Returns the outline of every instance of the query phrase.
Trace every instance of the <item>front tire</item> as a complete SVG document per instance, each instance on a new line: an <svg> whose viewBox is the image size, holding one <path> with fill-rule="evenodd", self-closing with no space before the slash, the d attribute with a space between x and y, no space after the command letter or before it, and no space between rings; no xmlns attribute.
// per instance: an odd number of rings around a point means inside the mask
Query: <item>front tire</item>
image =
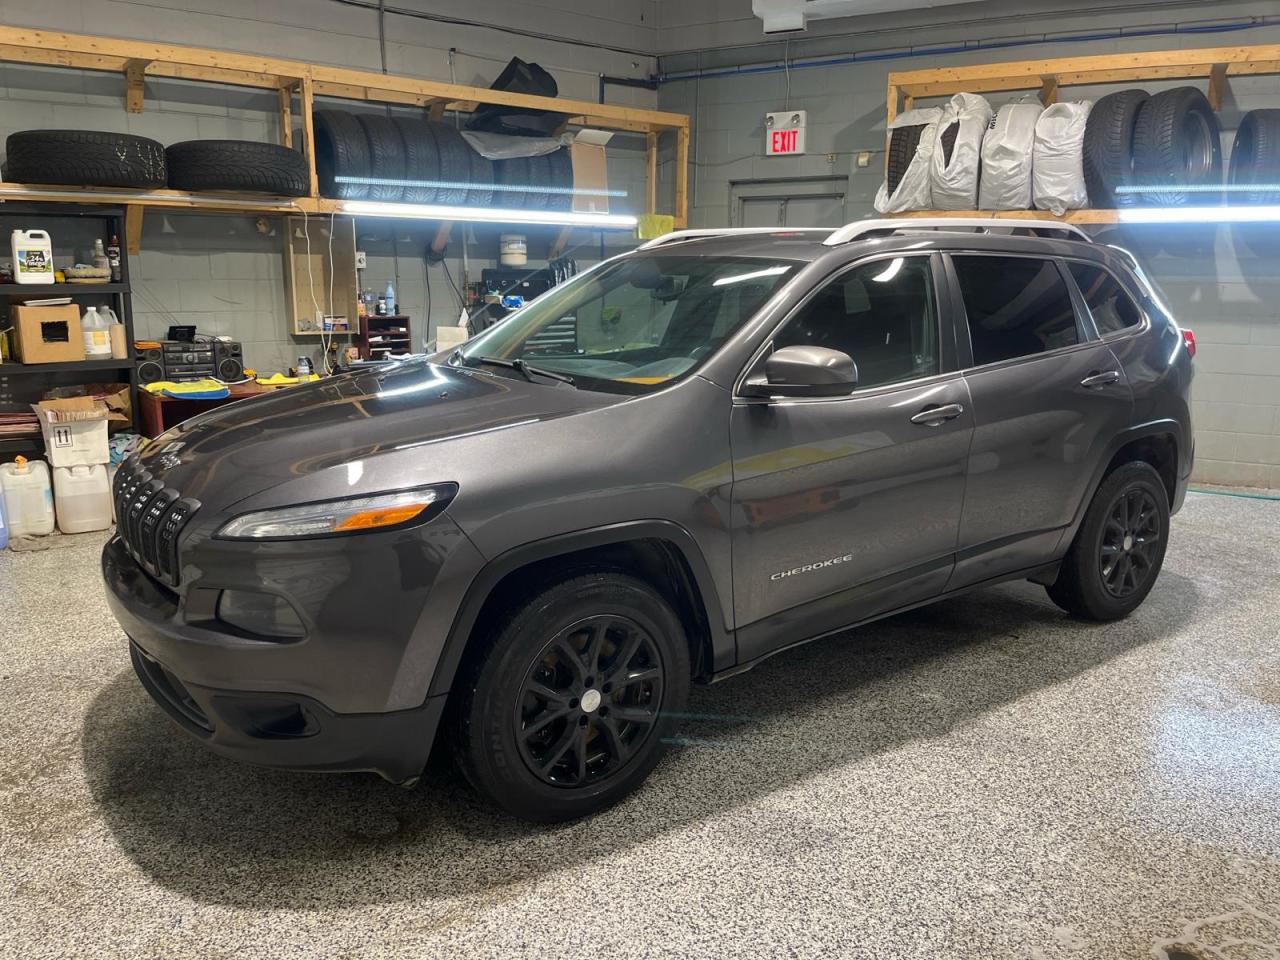
<svg viewBox="0 0 1280 960"><path fill-rule="evenodd" d="M1054 584L1046 588L1053 602L1075 617L1098 621L1113 621L1125 617L1142 603L1156 581L1163 562L1169 531L1169 505L1164 483L1152 465L1136 461L1121 466L1106 477L1095 494Z"/></svg>
<svg viewBox="0 0 1280 960"><path fill-rule="evenodd" d="M647 583L621 573L603 572L580 575L548 588L507 610L459 677L460 696L454 707L453 747L459 766L473 786L502 808L523 819L545 822L572 820L607 807L638 787L657 763L687 701L691 672L687 639L679 619L669 604Z"/></svg>

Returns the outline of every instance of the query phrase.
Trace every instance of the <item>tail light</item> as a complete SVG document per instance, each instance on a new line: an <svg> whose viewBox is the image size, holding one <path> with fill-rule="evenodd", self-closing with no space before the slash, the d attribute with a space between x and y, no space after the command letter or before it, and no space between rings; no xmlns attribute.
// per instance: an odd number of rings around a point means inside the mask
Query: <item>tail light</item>
<svg viewBox="0 0 1280 960"><path fill-rule="evenodd" d="M1194 358L1196 353L1196 341L1195 336L1192 330L1183 328L1181 331L1186 348L1190 357Z"/></svg>

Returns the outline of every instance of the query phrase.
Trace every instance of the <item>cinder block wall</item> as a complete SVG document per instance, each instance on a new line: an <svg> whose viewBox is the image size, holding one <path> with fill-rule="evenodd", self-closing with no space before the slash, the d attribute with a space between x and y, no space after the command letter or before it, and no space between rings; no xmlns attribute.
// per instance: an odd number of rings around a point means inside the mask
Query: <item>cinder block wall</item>
<svg viewBox="0 0 1280 960"><path fill-rule="evenodd" d="M738 224L744 214L740 198L750 192L784 195L838 189L846 195L829 210L834 220L855 220L872 214L872 201L883 175L886 78L891 70L1130 51L1280 42L1280 26L1218 33L1195 32L1206 24L1280 15L1274 1L1114 5L1051 15L1045 9L1077 6L1040 0L976 4L813 24L809 32L784 42L764 38L747 1L665 0L659 6L658 41L670 53L659 60L662 74L780 63L786 52L796 59L944 47L1010 39L1038 41L1018 48L929 55L917 58L792 70L789 79L784 71L663 82L659 95L660 107L693 115L691 226ZM1280 256L1260 256L1238 242L1228 227L1180 239L1176 253L1162 249L1169 228L1150 227L1109 234L1144 258L1179 318L1196 332L1199 345L1194 393L1198 481L1280 488ZM1280 76L1231 78L1222 116L1226 157L1241 116L1250 109L1280 106ZM808 154L798 158L764 158L764 114L785 106L808 110ZM1062 41L1063 35L1119 30L1140 31L1176 27L1189 31L1180 35L1135 37L1081 43ZM1060 97L1095 99L1114 88L1070 87ZM993 107L1017 99L1018 95L990 94ZM869 167L858 168L855 159L861 150L872 153ZM1143 83L1152 92L1181 84Z"/></svg>
<svg viewBox="0 0 1280 960"><path fill-rule="evenodd" d="M392 6L477 25L388 14L384 22L387 71L488 86L512 55L541 63L555 75L562 95L597 101L601 76L646 77L654 70L654 35L654 0L603 3L581 0L510 3L505 0L401 0ZM171 323L195 323L203 333L234 335L245 342L247 360L260 370L282 369L304 353L318 359L318 339L291 337L284 277L282 220L268 217L268 233L259 233L253 217L150 212L145 219L142 254L132 262L138 335L162 337ZM3 24L204 46L378 70L383 64L375 2L361 7L328 0L136 0L5 0L0 9ZM125 113L123 79L115 75L8 64L0 66L0 146L11 131L39 128L70 128L135 133L168 144L190 139L230 138L279 142L275 95L241 88L148 80L144 113ZM421 256L430 228L408 221L361 221L357 224L361 247L370 255L363 283L379 291L394 280L402 310L412 316L420 346L439 323L455 323L460 309L440 266L430 268L431 322L427 327L427 273ZM638 212L644 199L644 137L618 135L610 146L610 186L628 192L617 208ZM448 267L458 285L496 261L497 232L464 230L458 225L448 251ZM602 234L575 231L567 252L584 264L600 259ZM608 102L654 107L657 95L647 90L608 85ZM550 236L530 230L530 257L543 257ZM602 235L607 255L631 245L628 235ZM512 29L566 39L562 41L515 34ZM359 104L335 101L330 104L359 110Z"/></svg>

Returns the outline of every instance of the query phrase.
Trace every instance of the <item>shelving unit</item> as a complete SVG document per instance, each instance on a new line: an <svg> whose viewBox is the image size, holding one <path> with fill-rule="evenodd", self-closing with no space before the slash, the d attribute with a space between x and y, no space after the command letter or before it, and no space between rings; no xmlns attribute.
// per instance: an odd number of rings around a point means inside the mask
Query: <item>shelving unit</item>
<svg viewBox="0 0 1280 960"><path fill-rule="evenodd" d="M91 297L100 302L107 299L124 325L128 356L122 359L107 358L61 363L22 363L13 360L0 363L0 403L22 405L38 401L48 388L96 382L117 382L129 385L131 397L137 392L136 369L133 350L134 330L128 256L121 258L121 282L111 283L75 284L0 284L0 330L9 327L8 310L12 304L28 300L68 297L78 304ZM0 234L6 236L14 226L30 227L35 221L48 228L53 238L58 259L65 260L65 254L57 254L66 241L61 241L57 222L80 221L71 232L82 237L101 236L104 242L112 235L124 236L126 213L123 207L82 204L78 207L9 201L0 204ZM39 435L0 438L0 454L32 453L43 449L43 440ZM98 221L98 226L85 229L83 221Z"/></svg>
<svg viewBox="0 0 1280 960"><path fill-rule="evenodd" d="M357 343L362 360L381 359L388 355L412 352L411 319L406 315L371 315L360 318L360 329ZM382 337L379 342L371 342L373 337Z"/></svg>

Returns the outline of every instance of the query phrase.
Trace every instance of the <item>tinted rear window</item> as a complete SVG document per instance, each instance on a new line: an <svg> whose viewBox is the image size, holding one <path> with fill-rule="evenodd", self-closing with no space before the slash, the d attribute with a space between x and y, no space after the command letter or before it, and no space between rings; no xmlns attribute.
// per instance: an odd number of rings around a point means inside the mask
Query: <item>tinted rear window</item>
<svg viewBox="0 0 1280 960"><path fill-rule="evenodd" d="M953 260L966 310L975 364L979 366L1019 357L1030 356L1077 344L1079 340L1075 311L1069 290L1055 262L1039 258L988 256L955 256Z"/></svg>
<svg viewBox="0 0 1280 960"><path fill-rule="evenodd" d="M1101 267L1072 261L1068 266L1087 304L1100 334L1105 336L1139 324L1142 318L1140 310L1115 277Z"/></svg>

